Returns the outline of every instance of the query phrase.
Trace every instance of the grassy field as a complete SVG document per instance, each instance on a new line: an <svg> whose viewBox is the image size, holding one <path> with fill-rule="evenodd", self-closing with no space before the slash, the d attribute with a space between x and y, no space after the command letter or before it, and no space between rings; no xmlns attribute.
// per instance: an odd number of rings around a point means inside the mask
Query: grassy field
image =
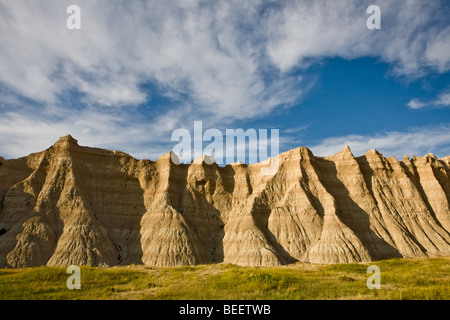
<svg viewBox="0 0 450 320"><path fill-rule="evenodd" d="M66 282L69 276L65 268L45 267L18 269L0 269L0 299L188 299L268 299L272 300L279 299L295 300L310 299L439 299L450 300L450 258L426 259L402 260L398 259L379 261L371 263L380 267L381 273L381 289L369 290L365 284L370 274L365 273L369 264L345 264L324 266L299 263L281 267L260 268L218 264L187 267L155 267L133 266L106 268L81 267L81 290L67 290Z"/></svg>

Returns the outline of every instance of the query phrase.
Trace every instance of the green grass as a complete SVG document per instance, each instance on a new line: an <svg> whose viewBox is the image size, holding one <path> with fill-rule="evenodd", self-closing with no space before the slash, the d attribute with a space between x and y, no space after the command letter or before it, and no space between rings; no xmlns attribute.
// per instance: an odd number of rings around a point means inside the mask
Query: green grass
<svg viewBox="0 0 450 320"><path fill-rule="evenodd" d="M0 269L0 299L219 299L268 299L272 300L279 299L297 300L308 299L437 299L450 300L450 258L431 258L426 259L403 260L397 259L373 262L381 268L381 289L369 290L365 284L370 274L365 273L369 264L344 264L323 266L300 263L281 267L242 267L221 264L186 267L155 267L133 266L106 268L81 267L81 290L70 290L65 286L68 276L65 268L45 267L18 269Z"/></svg>

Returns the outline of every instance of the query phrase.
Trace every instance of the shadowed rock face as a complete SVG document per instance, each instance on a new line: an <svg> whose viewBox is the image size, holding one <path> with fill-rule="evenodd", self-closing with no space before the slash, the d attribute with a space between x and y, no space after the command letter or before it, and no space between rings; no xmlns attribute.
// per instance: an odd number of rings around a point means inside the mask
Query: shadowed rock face
<svg viewBox="0 0 450 320"><path fill-rule="evenodd" d="M247 165L238 163L221 167L199 158L191 164L173 164L170 152L156 161L138 160L124 153L79 146L71 136L65 136L47 150L15 160L0 159L0 267L94 265L142 264L160 266L188 265L220 262L251 266L272 266L300 261L325 264L370 261L395 257L417 257L450 255L450 157L439 159L431 155L398 161L394 158L385 158L375 150L355 159L348 147L338 154L327 157L315 157L307 148L301 147L278 155L279 169L275 175L261 175L262 164Z"/></svg>

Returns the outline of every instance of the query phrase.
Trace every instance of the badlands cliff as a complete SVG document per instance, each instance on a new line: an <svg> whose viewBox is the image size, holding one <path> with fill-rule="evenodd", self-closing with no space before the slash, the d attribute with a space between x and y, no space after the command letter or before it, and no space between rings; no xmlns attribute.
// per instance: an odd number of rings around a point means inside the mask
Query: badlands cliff
<svg viewBox="0 0 450 320"><path fill-rule="evenodd" d="M427 257L450 255L450 157L439 159L432 155L402 159L388 158L373 150L360 157L354 157L348 147L338 154L327 157L315 157L305 146L278 155L279 169L275 175L260 175L263 163L251 165L235 164L222 167L196 160L193 164L173 164L170 152L154 162L149 160L137 160L125 153L79 146L71 136L65 136L47 150L15 160L0 159L0 267L95 265L141 264L159 266L189 265L207 263L230 263L247 266L272 266L300 261L325 264L370 261L395 257Z"/></svg>

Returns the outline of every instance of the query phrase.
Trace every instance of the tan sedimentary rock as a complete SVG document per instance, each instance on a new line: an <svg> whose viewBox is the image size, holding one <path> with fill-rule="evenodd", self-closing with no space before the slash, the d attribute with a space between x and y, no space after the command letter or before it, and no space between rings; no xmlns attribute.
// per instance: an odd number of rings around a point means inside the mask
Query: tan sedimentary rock
<svg viewBox="0 0 450 320"><path fill-rule="evenodd" d="M249 165L238 163L220 167L209 156L196 159L190 164L181 164L174 154L168 153L156 161L138 160L122 152L79 146L75 139L67 135L45 151L15 160L0 159L0 267L21 267L45 265L96 265L141 264L161 266L188 265L223 262L249 266L267 266L287 264L297 261L328 264L333 263L364 262L395 257L450 256L450 157L439 159L430 154L423 157L405 157L402 161L384 157L374 149L356 158L348 147L336 155L316 158L305 146L281 154L265 162ZM275 163L278 169L271 174L261 174Z"/></svg>

